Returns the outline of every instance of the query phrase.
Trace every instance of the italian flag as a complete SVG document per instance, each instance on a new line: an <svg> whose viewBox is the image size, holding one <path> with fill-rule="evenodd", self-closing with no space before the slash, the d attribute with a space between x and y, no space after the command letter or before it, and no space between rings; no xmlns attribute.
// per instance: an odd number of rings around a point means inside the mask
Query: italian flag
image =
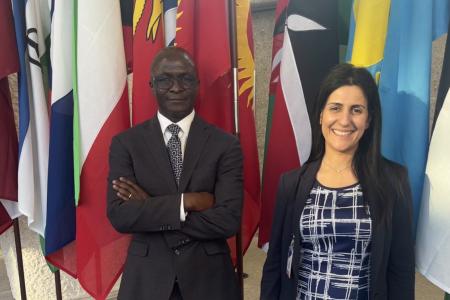
<svg viewBox="0 0 450 300"><path fill-rule="evenodd" d="M119 1L96 0L94 1L75 1L74 40L73 56L74 65L74 169L76 209L76 242L66 245L66 252L50 261L54 264L78 279L82 287L92 296L97 299L105 299L122 270L129 242L129 238L116 232L112 227L106 217L106 191L108 168L108 155L110 142L112 137L130 126L126 81L126 70L121 18Z"/></svg>

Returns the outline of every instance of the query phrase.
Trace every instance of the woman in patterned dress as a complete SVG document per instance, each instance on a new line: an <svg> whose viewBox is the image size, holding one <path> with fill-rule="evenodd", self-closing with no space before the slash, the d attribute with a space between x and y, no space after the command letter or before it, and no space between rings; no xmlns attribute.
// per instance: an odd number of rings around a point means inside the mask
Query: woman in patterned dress
<svg viewBox="0 0 450 300"><path fill-rule="evenodd" d="M347 64L341 64L332 69L322 84L311 121L313 142L310 158L301 168L284 174L280 180L268 255L264 266L261 287L261 299L267 300L278 299L374 299L405 300L414 299L414 258L412 224L412 205L407 173L405 168L381 156L381 111L378 90L375 82L367 70Z"/></svg>

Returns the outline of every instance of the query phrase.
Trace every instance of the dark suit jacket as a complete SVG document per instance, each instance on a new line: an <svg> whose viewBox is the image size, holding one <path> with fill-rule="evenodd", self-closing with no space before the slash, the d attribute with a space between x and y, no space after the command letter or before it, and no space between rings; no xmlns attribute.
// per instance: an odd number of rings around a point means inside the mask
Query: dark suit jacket
<svg viewBox="0 0 450 300"><path fill-rule="evenodd" d="M409 300L414 298L414 253L412 229L412 205L406 170L398 165L384 160L383 165L401 185L405 195L392 194L388 202L392 209L392 215L381 222L374 220L374 213L371 217L373 222L372 233L370 276L370 299ZM313 185L320 166L320 161L315 161L305 165L301 168L282 175L278 188L276 204L268 254L264 265L261 286L261 299L268 300L280 299L285 300L295 300L298 277L297 271L301 258L301 237L299 225L299 219ZM290 279L286 273L289 246L294 236L294 251ZM376 207L370 206L371 212Z"/></svg>
<svg viewBox="0 0 450 300"><path fill-rule="evenodd" d="M195 117L190 129L185 150L182 174L178 188L174 177L158 119L155 117L114 137L111 144L107 212L109 220L118 232L133 234L124 270L118 299L141 299L164 300L169 299L176 279L184 300L219 299L229 300L238 298L238 287L226 239L236 234L239 228L243 194L242 163L242 155L238 139ZM182 192L208 192L215 195L215 206L201 212L190 212L184 222L180 222L180 202ZM144 201L130 200L124 201L117 197L111 186L111 180L121 177L131 178L151 196Z"/></svg>

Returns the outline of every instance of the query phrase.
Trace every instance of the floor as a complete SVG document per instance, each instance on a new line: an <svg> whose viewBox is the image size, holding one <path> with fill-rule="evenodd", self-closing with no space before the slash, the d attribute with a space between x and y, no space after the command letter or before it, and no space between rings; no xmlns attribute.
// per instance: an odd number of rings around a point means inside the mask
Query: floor
<svg viewBox="0 0 450 300"><path fill-rule="evenodd" d="M245 299L252 300L259 299L259 286L261 278L261 273L266 254L256 246L256 239L254 239L247 253L244 257L244 272L249 275L244 281L244 287ZM444 300L444 293L419 274L416 274L416 300ZM9 300L13 299L10 289L5 267L3 261L0 257L0 300ZM115 299L114 296L109 299Z"/></svg>

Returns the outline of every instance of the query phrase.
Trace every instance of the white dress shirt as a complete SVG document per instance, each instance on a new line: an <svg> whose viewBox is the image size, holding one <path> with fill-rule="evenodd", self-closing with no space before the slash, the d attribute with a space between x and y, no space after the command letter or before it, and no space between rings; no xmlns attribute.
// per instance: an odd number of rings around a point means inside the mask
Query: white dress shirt
<svg viewBox="0 0 450 300"><path fill-rule="evenodd" d="M164 139L166 146L172 135L167 128L169 125L174 124L178 125L181 129L178 135L181 143L181 149L183 161L184 163L184 156L186 144L187 139L191 125L195 115L194 109L190 114L178 122L174 123L170 120L164 116L158 111L157 116L162 132ZM184 209L184 197L181 193L180 212L180 219L183 223L185 221L187 214Z"/></svg>

